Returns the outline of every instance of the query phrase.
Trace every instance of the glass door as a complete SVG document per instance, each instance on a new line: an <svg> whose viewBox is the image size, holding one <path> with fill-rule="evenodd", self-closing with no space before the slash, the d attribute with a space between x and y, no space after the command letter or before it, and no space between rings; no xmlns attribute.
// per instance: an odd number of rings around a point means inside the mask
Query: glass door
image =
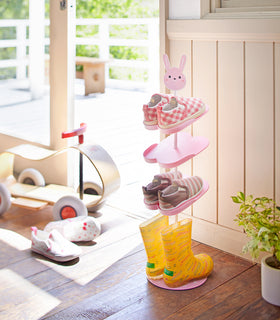
<svg viewBox="0 0 280 320"><path fill-rule="evenodd" d="M74 38L75 1L46 0L35 0L23 1L17 0L18 6L12 3L10 9L2 12L7 12L6 19L0 19L1 36L0 41L0 71L2 75L0 81L0 152L26 142L55 150L66 146L68 142L61 139L61 132L73 128L73 109L74 57ZM58 166L59 173L55 180L65 180L67 166L65 164L68 157L64 157ZM5 69L6 77L2 76ZM39 162L36 166L40 166Z"/></svg>

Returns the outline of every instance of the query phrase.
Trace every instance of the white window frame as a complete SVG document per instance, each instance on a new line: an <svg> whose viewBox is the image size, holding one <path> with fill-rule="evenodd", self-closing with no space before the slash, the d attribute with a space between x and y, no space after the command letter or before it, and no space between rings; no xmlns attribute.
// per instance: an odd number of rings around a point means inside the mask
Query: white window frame
<svg viewBox="0 0 280 320"><path fill-rule="evenodd" d="M200 0L201 8L201 19L243 19L250 18L267 19L280 18L280 0ZM226 6L222 6L223 1L227 2Z"/></svg>

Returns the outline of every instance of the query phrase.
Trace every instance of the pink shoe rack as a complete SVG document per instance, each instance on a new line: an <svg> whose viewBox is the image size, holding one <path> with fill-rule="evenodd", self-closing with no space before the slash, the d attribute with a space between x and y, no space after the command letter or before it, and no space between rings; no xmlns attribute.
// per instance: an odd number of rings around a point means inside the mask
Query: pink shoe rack
<svg viewBox="0 0 280 320"><path fill-rule="evenodd" d="M194 137L189 133L182 130L191 125L196 121L200 119L209 111L209 107L206 106L205 111L197 118L188 120L182 125L177 125L168 129L159 129L164 134L168 134L167 137L158 143L154 143L145 150L143 154L144 158L147 163L158 163L160 167L168 169L175 169L175 174L177 171L177 167L193 158L209 146L209 139L202 137ZM158 208L161 214L171 216L177 215L200 199L208 190L209 188L208 182L203 181L203 186L198 194L184 202L184 206L180 205L174 208L165 210ZM206 282L207 278L191 281L185 285L180 287L174 288L169 287L164 283L163 279L155 280L148 279L150 283L158 287L169 290L189 290L201 286ZM165 80L166 87L172 90L178 90L183 87L174 87L168 86L168 81ZM154 205L150 206L146 206L152 210L157 209ZM156 124L153 129L158 129ZM178 221L178 217L176 216L176 221ZM146 129L152 129L150 127Z"/></svg>

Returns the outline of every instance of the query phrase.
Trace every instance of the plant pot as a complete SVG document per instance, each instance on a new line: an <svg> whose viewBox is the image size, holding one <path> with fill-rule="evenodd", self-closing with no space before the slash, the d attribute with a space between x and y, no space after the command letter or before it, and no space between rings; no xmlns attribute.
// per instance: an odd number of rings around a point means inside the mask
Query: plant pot
<svg viewBox="0 0 280 320"><path fill-rule="evenodd" d="M272 257L270 256L265 256L267 257L262 258L261 265L261 279L262 297L268 302L274 305L279 306L280 306L280 269L277 269L272 267L267 264Z"/></svg>

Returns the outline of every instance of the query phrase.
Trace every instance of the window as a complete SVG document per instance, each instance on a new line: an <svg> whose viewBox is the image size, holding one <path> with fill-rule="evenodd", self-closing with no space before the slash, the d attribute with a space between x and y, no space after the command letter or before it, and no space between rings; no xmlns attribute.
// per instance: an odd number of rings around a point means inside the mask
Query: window
<svg viewBox="0 0 280 320"><path fill-rule="evenodd" d="M204 19L209 19L242 18L279 18L280 16L280 0L210 0L210 6L208 0L201 0L202 11L202 15Z"/></svg>

